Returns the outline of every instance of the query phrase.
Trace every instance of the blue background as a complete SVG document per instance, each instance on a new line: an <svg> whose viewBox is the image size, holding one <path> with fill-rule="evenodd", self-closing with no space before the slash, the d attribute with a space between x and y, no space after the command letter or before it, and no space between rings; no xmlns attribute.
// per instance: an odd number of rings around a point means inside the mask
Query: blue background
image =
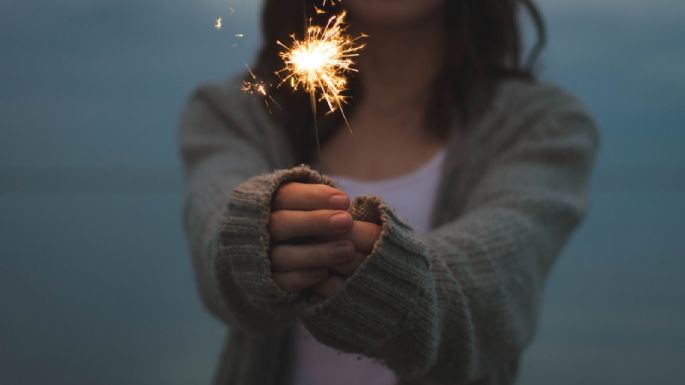
<svg viewBox="0 0 685 385"><path fill-rule="evenodd" d="M178 116L189 92L200 82L221 79L242 69L259 45L258 1L95 0L39 1L3 0L0 4L0 384L209 384L226 329L204 311L196 294L190 261L180 222L182 182L175 141ZM565 250L548 283L540 329L525 358L521 384L674 384L685 378L685 255L683 251L685 162L681 147L685 142L685 3L681 0L541 0L551 39L543 65L543 77L576 93L594 113L602 131L603 146L593 182L591 214ZM224 17L224 30L213 30L213 20Z"/></svg>

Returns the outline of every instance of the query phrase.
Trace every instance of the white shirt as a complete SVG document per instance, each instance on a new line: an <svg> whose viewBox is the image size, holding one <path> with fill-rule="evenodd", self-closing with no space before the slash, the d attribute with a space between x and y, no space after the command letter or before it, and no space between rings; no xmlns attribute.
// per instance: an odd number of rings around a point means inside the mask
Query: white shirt
<svg viewBox="0 0 685 385"><path fill-rule="evenodd" d="M358 354L343 353L319 342L312 336L302 323L298 321L295 328L296 364L294 385L348 385L352 384L375 385L396 385L398 381L393 372L384 366ZM446 148L443 148L427 163L417 170L399 177L378 181L361 181L350 178L331 176L351 198L361 195L377 195L383 198L384 202L394 209L396 214L421 235L429 230L431 214L441 174L442 164L446 154Z"/></svg>

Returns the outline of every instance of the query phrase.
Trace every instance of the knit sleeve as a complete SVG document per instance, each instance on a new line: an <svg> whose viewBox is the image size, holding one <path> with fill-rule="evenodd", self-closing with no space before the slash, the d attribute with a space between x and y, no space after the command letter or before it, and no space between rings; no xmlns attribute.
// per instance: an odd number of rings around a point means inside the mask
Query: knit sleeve
<svg viewBox="0 0 685 385"><path fill-rule="evenodd" d="M393 370L401 380L430 379L436 384L464 384L488 376L513 377L512 365L532 338L535 330L542 286L551 267L566 240L585 215L587 207L586 191L599 140L595 124L581 109L559 106L535 121L521 119L526 125L524 133L493 159L471 193L462 215L421 237L399 219L380 197L365 197L356 202L369 219L381 224L382 232L369 257L333 296L317 304L301 304L302 321L318 340L342 351L361 354L377 360Z"/></svg>
<svg viewBox="0 0 685 385"><path fill-rule="evenodd" d="M292 293L283 291L273 280L269 251L270 247L270 239L268 229L272 198L277 190L283 185L291 182L308 183L323 183L336 187L330 179L321 176L306 165L286 169L278 170L251 178L237 186L229 197L226 211L219 224L219 248L214 258L214 267L217 278L217 289L228 303L239 298L247 300L248 308L237 308L232 310L235 316L244 318L243 327L259 333L281 331L294 323L297 312L295 304L303 299L304 294L300 292Z"/></svg>
<svg viewBox="0 0 685 385"><path fill-rule="evenodd" d="M232 98L221 94L221 90L201 88L191 98L181 120L179 143L186 176L186 183L183 214L184 229L190 244L197 286L202 299L208 309L235 330L241 330L253 335L273 334L285 328L294 320L297 295L282 291L271 278L268 254L269 241L267 227L272 194L282 184L290 180L312 181L319 176L310 169L302 167L286 170L271 171L273 165L286 163L273 161L274 152L266 152L267 143L274 140L272 132L259 132L260 128L255 123L256 118L249 115L250 108L249 101ZM323 183L333 183L327 177Z"/></svg>

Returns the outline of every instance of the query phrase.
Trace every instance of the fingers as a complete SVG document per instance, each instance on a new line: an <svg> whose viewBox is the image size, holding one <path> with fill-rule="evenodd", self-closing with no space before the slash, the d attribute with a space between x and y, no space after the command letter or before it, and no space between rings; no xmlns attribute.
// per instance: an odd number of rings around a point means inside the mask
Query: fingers
<svg viewBox="0 0 685 385"><path fill-rule="evenodd" d="M343 284L346 280L342 277L334 274L325 280L313 286L312 288L315 293L325 298L331 298Z"/></svg>
<svg viewBox="0 0 685 385"><path fill-rule="evenodd" d="M322 268L333 265L346 264L356 257L356 252L353 244L349 241L344 240L333 242L298 245L280 245L272 247L271 252L271 256L272 270L276 272L288 272L297 270L317 268Z"/></svg>
<svg viewBox="0 0 685 385"><path fill-rule="evenodd" d="M272 273L273 279L281 289L287 292L296 292L302 290L327 279L330 273L327 269L323 268L311 269L277 273L279 272Z"/></svg>
<svg viewBox="0 0 685 385"><path fill-rule="evenodd" d="M372 251L374 246L380 235L382 230L380 226L373 223L361 221L355 221L351 230L348 236L355 246L358 251L368 254Z"/></svg>
<svg viewBox="0 0 685 385"><path fill-rule="evenodd" d="M352 227L351 231L336 236L326 237L326 239L333 240L348 240L353 243L357 251L367 254L371 253L375 244L381 233L382 229L380 226L373 223L361 221L354 221Z"/></svg>
<svg viewBox="0 0 685 385"><path fill-rule="evenodd" d="M369 254L358 252L356 252L354 257L351 260L334 265L330 265L329 268L334 271L346 277L353 275L364 261L369 255Z"/></svg>
<svg viewBox="0 0 685 385"><path fill-rule="evenodd" d="M283 241L291 239L315 236L330 237L343 234L351 230L353 226L353 220L351 215L347 211L327 210L301 211L299 210L280 210L271 213L269 224L269 232L273 241Z"/></svg>
<svg viewBox="0 0 685 385"><path fill-rule="evenodd" d="M343 192L330 186L322 184L309 184L292 182L284 185L277 190L272 201L272 210L318 210L322 209L341 210L347 210L350 203L348 196Z"/></svg>

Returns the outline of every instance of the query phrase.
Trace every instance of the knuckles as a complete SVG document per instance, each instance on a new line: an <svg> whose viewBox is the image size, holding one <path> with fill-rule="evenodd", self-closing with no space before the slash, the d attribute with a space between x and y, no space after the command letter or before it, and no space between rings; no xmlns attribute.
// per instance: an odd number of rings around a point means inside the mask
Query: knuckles
<svg viewBox="0 0 685 385"><path fill-rule="evenodd" d="M283 185L276 190L272 199L272 208L282 210L282 209L297 208L291 206L301 206L303 201L309 202L319 206L318 209L325 209L330 207L331 203L330 199L335 196L344 196L349 202L349 197L342 191L328 185L322 184L311 184L296 182L290 182ZM311 207L312 210L317 207Z"/></svg>

